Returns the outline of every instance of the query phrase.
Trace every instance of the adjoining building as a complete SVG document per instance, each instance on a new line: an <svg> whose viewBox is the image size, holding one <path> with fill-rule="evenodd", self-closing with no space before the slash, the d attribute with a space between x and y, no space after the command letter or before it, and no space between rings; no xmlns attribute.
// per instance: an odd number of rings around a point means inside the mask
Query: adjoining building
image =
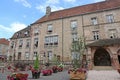
<svg viewBox="0 0 120 80"><path fill-rule="evenodd" d="M32 24L28 27L15 33L12 37L10 41L10 49L11 59L14 60L34 60L34 59L37 53L43 62L47 62L52 59L53 55L55 55L60 58L61 61L69 62L73 60L77 54L74 53L76 52L71 52L70 48L73 41L77 41L80 36L84 37L85 38L86 48L87 46L86 52L88 63L89 69L94 69L95 66L111 66L115 68L117 68L120 64L120 13L120 0L107 0L101 2L90 4L75 7L67 9L51 12L51 8L48 6L46 9L46 15L41 18Z"/></svg>
<svg viewBox="0 0 120 80"><path fill-rule="evenodd" d="M7 60L7 56L9 56L8 53L9 42L10 41L4 38L0 38L0 61L6 61Z"/></svg>

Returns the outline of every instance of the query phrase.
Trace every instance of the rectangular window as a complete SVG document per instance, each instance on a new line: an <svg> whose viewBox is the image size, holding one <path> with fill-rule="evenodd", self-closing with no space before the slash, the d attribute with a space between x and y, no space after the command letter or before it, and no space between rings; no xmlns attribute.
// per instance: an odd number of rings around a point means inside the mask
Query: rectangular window
<svg viewBox="0 0 120 80"><path fill-rule="evenodd" d="M28 60L29 60L29 53L27 52L25 52L25 59Z"/></svg>
<svg viewBox="0 0 120 80"><path fill-rule="evenodd" d="M18 52L18 60L21 60L21 52Z"/></svg>
<svg viewBox="0 0 120 80"><path fill-rule="evenodd" d="M72 35L72 39L73 41L77 41L78 40L77 33L73 33Z"/></svg>
<svg viewBox="0 0 120 80"><path fill-rule="evenodd" d="M20 49L23 45L23 40L20 40L19 43L19 47Z"/></svg>
<svg viewBox="0 0 120 80"><path fill-rule="evenodd" d="M24 34L26 36L30 35L29 34L29 31L25 31Z"/></svg>
<svg viewBox="0 0 120 80"><path fill-rule="evenodd" d="M36 59L37 53L38 52L34 52L33 57L34 61Z"/></svg>
<svg viewBox="0 0 120 80"><path fill-rule="evenodd" d="M77 28L77 21L75 20L73 21L71 21L71 28L72 30L76 30Z"/></svg>
<svg viewBox="0 0 120 80"><path fill-rule="evenodd" d="M38 46L38 38L35 38L34 41L34 48L37 48Z"/></svg>
<svg viewBox="0 0 120 80"><path fill-rule="evenodd" d="M58 45L58 35L55 35L51 36L46 36L45 39L45 45Z"/></svg>
<svg viewBox="0 0 120 80"><path fill-rule="evenodd" d="M53 54L52 56L52 51L48 51L48 59L51 60L52 60Z"/></svg>
<svg viewBox="0 0 120 80"><path fill-rule="evenodd" d="M114 21L114 19L113 14L108 15L106 16L108 24L109 23L115 22Z"/></svg>
<svg viewBox="0 0 120 80"><path fill-rule="evenodd" d="M49 37L45 37L45 45L48 45L49 43Z"/></svg>
<svg viewBox="0 0 120 80"><path fill-rule="evenodd" d="M49 31L49 33L53 31L53 27L52 24L48 24L47 31L48 33Z"/></svg>
<svg viewBox="0 0 120 80"><path fill-rule="evenodd" d="M98 40L99 38L99 31L93 31L93 36L94 40Z"/></svg>
<svg viewBox="0 0 120 80"><path fill-rule="evenodd" d="M97 19L96 17L92 18L91 19L93 25L97 25L98 24Z"/></svg>
<svg viewBox="0 0 120 80"><path fill-rule="evenodd" d="M11 48L15 47L14 46L14 41L12 41L11 44Z"/></svg>
<svg viewBox="0 0 120 80"><path fill-rule="evenodd" d="M110 29L109 32L109 37L112 38L117 38L117 30L115 29Z"/></svg>
<svg viewBox="0 0 120 80"><path fill-rule="evenodd" d="M39 35L39 28L35 28L34 31L34 35L36 35L34 36Z"/></svg>
<svg viewBox="0 0 120 80"><path fill-rule="evenodd" d="M30 39L27 39L26 42L26 48L29 48L30 46Z"/></svg>
<svg viewBox="0 0 120 80"><path fill-rule="evenodd" d="M58 45L58 36L55 36L54 35L53 40L54 45Z"/></svg>

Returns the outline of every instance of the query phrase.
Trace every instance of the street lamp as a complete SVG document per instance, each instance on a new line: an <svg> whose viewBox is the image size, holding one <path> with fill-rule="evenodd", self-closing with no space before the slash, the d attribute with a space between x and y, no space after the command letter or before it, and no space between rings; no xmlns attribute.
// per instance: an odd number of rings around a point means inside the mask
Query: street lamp
<svg viewBox="0 0 120 80"><path fill-rule="evenodd" d="M47 58L48 56L48 61L47 66L49 66L49 52L48 54Z"/></svg>

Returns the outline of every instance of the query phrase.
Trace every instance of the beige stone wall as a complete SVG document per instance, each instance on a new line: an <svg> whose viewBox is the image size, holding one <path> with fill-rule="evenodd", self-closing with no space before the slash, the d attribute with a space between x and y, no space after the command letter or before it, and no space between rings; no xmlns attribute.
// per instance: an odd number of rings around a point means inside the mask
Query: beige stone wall
<svg viewBox="0 0 120 80"><path fill-rule="evenodd" d="M17 43L18 43L19 40L22 39L24 40L24 47L22 49L18 49L18 44L16 44L15 51L16 49L16 56L18 52L22 52L22 60L24 60L25 56L25 52L30 51L30 60L33 60L33 54L35 51L38 52L39 56L41 60L44 59L43 56L44 52L46 53L46 57L47 55L47 51L52 51L53 54L56 54L61 56L61 61L62 59L62 55L64 61L70 61L71 59L71 51L70 51L72 39L71 28L71 24L70 26L71 21L76 20L78 25L78 30L77 28L78 35L79 36L77 37L85 35L84 36L86 40L86 43L94 42L93 38L93 34L92 31L99 31L100 33L100 39L105 39L109 38L108 34L108 30L111 29L116 29L118 33L118 37L120 38L120 9L116 9L116 10L105 11L92 13L88 14L86 14L79 16L70 17L56 20L48 21L43 23L31 25L32 30L32 35L30 39L31 39L31 45L30 50L25 48L25 42L27 38L23 38L17 39ZM45 40L45 36L49 36L52 35L58 35L58 44L57 46L49 47L44 47ZM110 24L106 23L106 15L108 15L109 14L113 14L115 22ZM90 59L91 66L92 64L93 54L94 50L88 49L88 52L86 53L89 53L88 56ZM95 26L91 24L91 18L93 17L97 17L98 21L98 25ZM53 26L53 32L50 34L47 33L47 26L48 24L52 24ZM35 49L34 46L34 38L39 38L38 44L38 48ZM35 28L39 28L39 35L35 36L34 34L34 30ZM14 51L14 49L10 49L10 55L13 55ZM46 58L45 58L47 62L47 57ZM13 40L9 41L12 42L12 41ZM112 52L114 49L112 50L111 48ZM16 58L17 60L17 57Z"/></svg>
<svg viewBox="0 0 120 80"><path fill-rule="evenodd" d="M109 35L108 30L111 29L116 29L118 33L117 36L120 37L119 32L120 34L120 25L119 27L120 23L120 17L119 19L120 15L119 12L120 14L120 9L115 9L117 10L112 10L108 11L98 12L90 14L83 15L84 30L85 37L87 42L86 43L94 42L93 41L93 36L92 31L99 31L100 33L100 39L108 39L109 37ZM113 14L114 18L114 22L112 23L108 23L106 17L106 15L110 15L108 14ZM93 17L97 17L98 23L98 25L92 25L91 18Z"/></svg>

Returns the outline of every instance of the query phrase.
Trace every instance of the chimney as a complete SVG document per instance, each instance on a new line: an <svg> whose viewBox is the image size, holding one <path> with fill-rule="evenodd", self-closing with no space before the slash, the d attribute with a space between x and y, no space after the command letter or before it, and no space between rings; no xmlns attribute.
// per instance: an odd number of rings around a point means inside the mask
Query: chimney
<svg viewBox="0 0 120 80"><path fill-rule="evenodd" d="M52 7L48 6L46 8L46 15L49 16L51 12L51 8Z"/></svg>

